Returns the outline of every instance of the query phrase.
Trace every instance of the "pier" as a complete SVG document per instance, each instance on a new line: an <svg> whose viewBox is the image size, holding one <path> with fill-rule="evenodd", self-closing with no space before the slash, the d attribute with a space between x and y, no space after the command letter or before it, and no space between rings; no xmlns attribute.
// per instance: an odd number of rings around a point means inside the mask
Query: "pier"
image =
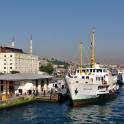
<svg viewBox="0 0 124 124"><path fill-rule="evenodd" d="M14 107L27 104L30 103L38 101L42 102L46 102L59 103L66 101L68 98L67 94L63 91L60 92L48 93L43 94L45 93L43 93L38 95L32 95L34 94L28 95L23 95L15 96L15 95L11 97L7 96L2 97L5 99L1 100L0 101L0 110L1 110Z"/></svg>

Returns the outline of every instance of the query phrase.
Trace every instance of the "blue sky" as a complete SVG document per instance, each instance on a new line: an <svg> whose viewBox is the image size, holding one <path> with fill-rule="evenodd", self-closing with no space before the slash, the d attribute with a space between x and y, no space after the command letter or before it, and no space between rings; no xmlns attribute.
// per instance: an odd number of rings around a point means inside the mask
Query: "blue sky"
<svg viewBox="0 0 124 124"><path fill-rule="evenodd" d="M79 45L80 40L83 40L84 49L83 53L84 63L89 62L91 56L90 51L91 33L93 26L95 30L95 55L96 61L100 63L113 64L120 64L124 63L124 0L0 0L0 45L7 46L11 42L13 35L15 39L15 47L23 49L23 51L28 52L29 50L29 40L32 33L33 40L33 54L40 56L41 58L45 57L49 58L53 58L61 60L70 61L76 60L78 55L77 53Z"/></svg>

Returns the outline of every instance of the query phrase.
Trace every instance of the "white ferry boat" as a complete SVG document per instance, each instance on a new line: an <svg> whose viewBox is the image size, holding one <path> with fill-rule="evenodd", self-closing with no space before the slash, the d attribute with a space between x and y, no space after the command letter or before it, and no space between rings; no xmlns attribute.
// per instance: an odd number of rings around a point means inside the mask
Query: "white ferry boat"
<svg viewBox="0 0 124 124"><path fill-rule="evenodd" d="M92 48L91 46L92 50L91 64L91 68L82 68L82 41L80 44L80 67L77 69L75 74L71 74L69 73L66 75L65 80L67 84L69 91L69 95L73 103L74 108L75 107L88 104L95 102L100 98L103 97L103 101L104 99L103 95L104 96L108 96L114 94L118 91L119 87L119 86L117 83L117 76L112 76L111 72L106 68L100 68L98 64L95 63L94 54L94 30L93 28L92 35L92 44L91 42Z"/></svg>

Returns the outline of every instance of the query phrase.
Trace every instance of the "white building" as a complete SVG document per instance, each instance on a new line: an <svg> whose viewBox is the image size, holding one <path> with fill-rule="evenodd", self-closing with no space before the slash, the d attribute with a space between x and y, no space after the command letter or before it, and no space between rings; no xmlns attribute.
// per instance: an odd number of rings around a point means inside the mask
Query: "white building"
<svg viewBox="0 0 124 124"><path fill-rule="evenodd" d="M14 53L11 52L7 53L0 53L0 72L3 73L10 73L12 71L19 71L21 73L37 73L39 69L38 56L31 55L22 53Z"/></svg>
<svg viewBox="0 0 124 124"><path fill-rule="evenodd" d="M0 73L10 73L12 71L19 71L21 73L38 73L39 69L39 63L38 56L32 55L32 35L30 41L29 54L24 53L21 49L18 49L14 48L14 36L12 42L10 46L11 47L7 47L1 46L0 49Z"/></svg>

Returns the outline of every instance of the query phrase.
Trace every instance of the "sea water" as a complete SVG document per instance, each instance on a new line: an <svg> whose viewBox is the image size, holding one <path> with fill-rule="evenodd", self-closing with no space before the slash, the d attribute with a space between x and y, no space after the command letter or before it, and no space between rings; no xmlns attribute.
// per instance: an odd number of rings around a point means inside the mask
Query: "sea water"
<svg viewBox="0 0 124 124"><path fill-rule="evenodd" d="M75 108L72 106L71 105L69 100L63 103L57 103L39 102L35 102L27 105L21 106L7 110L0 111L0 124L120 124L124 123L124 86L120 86L119 92L115 98L105 103L101 103L96 105L89 105Z"/></svg>

